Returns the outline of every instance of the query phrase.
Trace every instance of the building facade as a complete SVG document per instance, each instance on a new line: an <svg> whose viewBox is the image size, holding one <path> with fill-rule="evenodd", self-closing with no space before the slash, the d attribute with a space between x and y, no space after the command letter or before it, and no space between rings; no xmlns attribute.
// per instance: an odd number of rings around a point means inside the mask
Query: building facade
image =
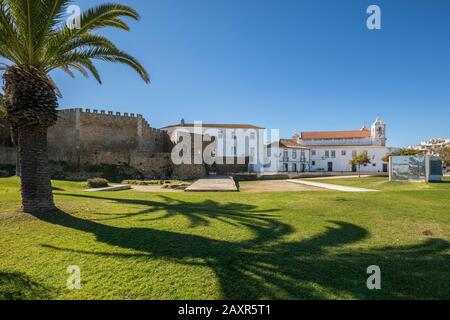
<svg viewBox="0 0 450 320"><path fill-rule="evenodd" d="M207 124L199 122L193 123L187 123L182 119L179 124L168 126L160 129L169 134L172 141L179 141L179 136L186 132L201 137L208 142L211 142L212 147L210 147L211 152L214 157L224 159L240 159L249 158L251 162L257 162L256 159L264 147L264 136L265 128L260 127L248 124Z"/></svg>
<svg viewBox="0 0 450 320"><path fill-rule="evenodd" d="M264 172L287 172L291 173L312 172L356 172L357 168L349 163L353 156L363 153L367 153L372 162L361 169L363 172L374 173L388 173L388 164L384 158L394 150L386 146L387 139L386 132L386 125L378 117L369 130L366 126L359 130L348 131L308 132L302 132L300 135L296 134L290 140L281 140L276 144L269 145L268 157L271 164L264 167Z"/></svg>

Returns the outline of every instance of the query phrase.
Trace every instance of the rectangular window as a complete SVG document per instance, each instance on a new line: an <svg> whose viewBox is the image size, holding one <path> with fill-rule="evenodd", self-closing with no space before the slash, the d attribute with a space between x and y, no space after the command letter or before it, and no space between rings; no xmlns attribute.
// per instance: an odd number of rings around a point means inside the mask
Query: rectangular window
<svg viewBox="0 0 450 320"><path fill-rule="evenodd" d="M314 150L312 150L311 153L312 156L316 156L316 151Z"/></svg>
<svg viewBox="0 0 450 320"><path fill-rule="evenodd" d="M344 156L346 156L346 152L344 149L342 152L341 150L341 155Z"/></svg>
<svg viewBox="0 0 450 320"><path fill-rule="evenodd" d="M330 157L330 153L327 149L327 151L325 151L325 158L329 158Z"/></svg>
<svg viewBox="0 0 450 320"><path fill-rule="evenodd" d="M250 156L253 157L255 156L255 148L253 147L251 148L250 149Z"/></svg>
<svg viewBox="0 0 450 320"><path fill-rule="evenodd" d="M255 140L256 136L255 132L251 132L250 134L250 138L251 140Z"/></svg>
<svg viewBox="0 0 450 320"><path fill-rule="evenodd" d="M218 139L223 139L224 135L224 134L223 130L219 130L218 135Z"/></svg>
<svg viewBox="0 0 450 320"><path fill-rule="evenodd" d="M292 154L292 158L295 159L297 159L297 152L295 149Z"/></svg>
<svg viewBox="0 0 450 320"><path fill-rule="evenodd" d="M311 164L313 165L311 166L313 166L317 165L316 164L315 160L314 162L313 160Z"/></svg>
<svg viewBox="0 0 450 320"><path fill-rule="evenodd" d="M331 153L331 157L334 158L336 158L336 151L332 151Z"/></svg>

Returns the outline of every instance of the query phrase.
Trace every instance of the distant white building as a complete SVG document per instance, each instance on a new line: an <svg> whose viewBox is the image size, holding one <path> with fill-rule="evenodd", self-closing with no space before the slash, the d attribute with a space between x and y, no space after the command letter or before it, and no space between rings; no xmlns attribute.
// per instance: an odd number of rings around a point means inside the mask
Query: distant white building
<svg viewBox="0 0 450 320"><path fill-rule="evenodd" d="M361 130L349 131L309 132L303 132L289 140L280 140L277 147L269 146L268 157L272 163L264 168L264 172L288 172L292 173L307 172L356 172L357 168L353 166L349 163L353 156L362 153L367 153L372 162L361 170L370 173L388 173L388 163L384 162L383 158L394 150L386 146L387 139L386 134L386 126L378 117L369 131L365 126Z"/></svg>
<svg viewBox="0 0 450 320"><path fill-rule="evenodd" d="M450 146L450 138L434 138L427 141L422 141L419 145L415 146L410 146L409 148L422 151L428 154L429 155L435 155L437 154L437 150L444 147Z"/></svg>

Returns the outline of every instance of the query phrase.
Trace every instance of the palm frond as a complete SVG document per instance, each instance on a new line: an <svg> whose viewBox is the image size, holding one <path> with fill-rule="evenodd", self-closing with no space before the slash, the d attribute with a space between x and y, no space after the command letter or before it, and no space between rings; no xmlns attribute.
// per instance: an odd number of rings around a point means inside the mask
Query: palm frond
<svg viewBox="0 0 450 320"><path fill-rule="evenodd" d="M101 83L100 74L92 61L104 61L128 65L139 74L144 81L149 82L149 74L136 58L116 47L114 43L104 36L93 33L97 30L106 27L116 28L128 31L129 27L123 18L140 19L138 12L126 5L108 3L91 8L81 14L79 28L71 29L63 23L68 6L74 2L70 0L0 0L0 56L7 59L17 66L21 67L38 69L47 74L53 70L60 69L73 78L75 70L87 77L89 71L97 81Z"/></svg>

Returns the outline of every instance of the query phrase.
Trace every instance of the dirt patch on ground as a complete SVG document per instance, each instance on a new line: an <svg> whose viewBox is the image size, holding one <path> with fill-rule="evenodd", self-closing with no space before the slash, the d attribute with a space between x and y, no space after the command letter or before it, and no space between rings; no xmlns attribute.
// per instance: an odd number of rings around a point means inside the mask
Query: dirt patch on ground
<svg viewBox="0 0 450 320"><path fill-rule="evenodd" d="M285 180L268 180L266 181L258 181L244 182L240 182L240 191L245 193L245 192L249 193L264 192L273 192L306 191L323 191L323 189L310 186L296 184L289 182Z"/></svg>
<svg viewBox="0 0 450 320"><path fill-rule="evenodd" d="M139 192L147 192L162 193L166 193L183 192L183 190L178 190L167 188L162 187L164 186L159 185L139 186L132 185L132 189Z"/></svg>

